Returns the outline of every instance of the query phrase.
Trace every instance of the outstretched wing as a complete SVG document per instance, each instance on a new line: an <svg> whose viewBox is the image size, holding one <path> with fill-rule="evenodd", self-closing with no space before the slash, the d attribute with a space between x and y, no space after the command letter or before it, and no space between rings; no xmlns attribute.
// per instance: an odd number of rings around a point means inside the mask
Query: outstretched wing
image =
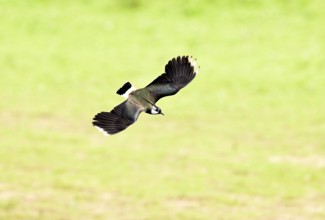
<svg viewBox="0 0 325 220"><path fill-rule="evenodd" d="M165 73L164 73L158 77L145 88L149 91L153 99L152 101L157 102L161 98L167 96L173 95L192 81L198 72L198 69L196 65L196 60L191 57L187 56L181 56L183 57L178 56L177 58L174 58L167 63L165 67Z"/></svg>
<svg viewBox="0 0 325 220"><path fill-rule="evenodd" d="M142 108L134 104L128 100L127 100L117 106L110 112L100 112L94 116L92 124L106 135L110 135L115 134L125 129L136 121L139 115L143 110Z"/></svg>

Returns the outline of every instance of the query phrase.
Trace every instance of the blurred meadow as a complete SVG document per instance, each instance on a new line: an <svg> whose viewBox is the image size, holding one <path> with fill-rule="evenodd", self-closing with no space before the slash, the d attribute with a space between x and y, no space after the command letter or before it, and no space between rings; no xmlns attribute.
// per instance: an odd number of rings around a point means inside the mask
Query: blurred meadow
<svg viewBox="0 0 325 220"><path fill-rule="evenodd" d="M0 220L91 220L314 220L325 219L325 15L325 1L317 0L237 0L191 0L165 1L123 0L119 1L89 0L0 0ZM138 122L120 134L108 137L102 135L91 124L93 116L100 111L108 111L124 100L114 92L128 80L138 88L143 87L164 71L164 66L169 59L179 55L193 55L201 67L200 73L190 85L174 96L163 99L157 104L167 116L141 115Z"/></svg>

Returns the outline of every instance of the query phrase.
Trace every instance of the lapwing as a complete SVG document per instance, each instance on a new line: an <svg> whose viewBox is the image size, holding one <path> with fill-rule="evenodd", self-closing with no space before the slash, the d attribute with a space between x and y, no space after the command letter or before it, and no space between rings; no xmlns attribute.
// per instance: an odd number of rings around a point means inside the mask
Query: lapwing
<svg viewBox="0 0 325 220"><path fill-rule="evenodd" d="M179 56L170 60L165 66L165 72L145 87L140 89L135 89L130 82L125 83L116 93L126 98L127 100L118 105L109 112L101 112L95 115L92 124L106 135L112 135L121 132L131 125L136 122L141 112L144 112L150 114L159 114L164 115L161 109L156 104L158 100L166 96L170 96L176 94L181 89L191 82L198 73L199 69L195 59L189 56Z"/></svg>

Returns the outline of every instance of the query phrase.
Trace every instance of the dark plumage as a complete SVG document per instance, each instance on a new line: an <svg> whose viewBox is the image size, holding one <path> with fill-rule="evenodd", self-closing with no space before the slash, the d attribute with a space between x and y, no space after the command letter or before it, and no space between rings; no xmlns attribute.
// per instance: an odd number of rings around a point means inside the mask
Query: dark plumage
<svg viewBox="0 0 325 220"><path fill-rule="evenodd" d="M125 83L119 90L118 89L116 93L120 95L122 95L128 91L126 90L129 90L132 86L130 82Z"/></svg>
<svg viewBox="0 0 325 220"><path fill-rule="evenodd" d="M136 121L141 112L145 112L149 114L163 114L160 108L154 104L162 97L173 95L192 81L198 72L198 69L196 65L196 60L188 56L174 58L167 63L165 67L165 72L144 88L136 90L129 82L125 83L116 93L123 96L128 99L127 100L118 105L111 111L98 113L93 119L93 125L103 132L107 135L115 134L125 129Z"/></svg>

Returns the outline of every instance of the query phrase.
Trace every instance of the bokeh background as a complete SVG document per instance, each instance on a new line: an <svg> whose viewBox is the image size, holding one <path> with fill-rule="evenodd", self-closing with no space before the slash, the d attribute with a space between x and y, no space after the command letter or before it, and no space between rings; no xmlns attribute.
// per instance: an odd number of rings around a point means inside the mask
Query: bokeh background
<svg viewBox="0 0 325 220"><path fill-rule="evenodd" d="M72 220L76 219L131 220L253 220L325 220L325 29L325 1L311 0L199 0L158 1L132 0L109 1L99 0L0 0L0 220L51 219ZM158 104L167 116L141 115L137 123L118 135L105 137L91 126L92 117L99 111L110 110L124 99L114 92L128 80L140 89L163 72L167 60L179 55L191 55L197 58L202 70L191 84L175 96L163 99Z"/></svg>

